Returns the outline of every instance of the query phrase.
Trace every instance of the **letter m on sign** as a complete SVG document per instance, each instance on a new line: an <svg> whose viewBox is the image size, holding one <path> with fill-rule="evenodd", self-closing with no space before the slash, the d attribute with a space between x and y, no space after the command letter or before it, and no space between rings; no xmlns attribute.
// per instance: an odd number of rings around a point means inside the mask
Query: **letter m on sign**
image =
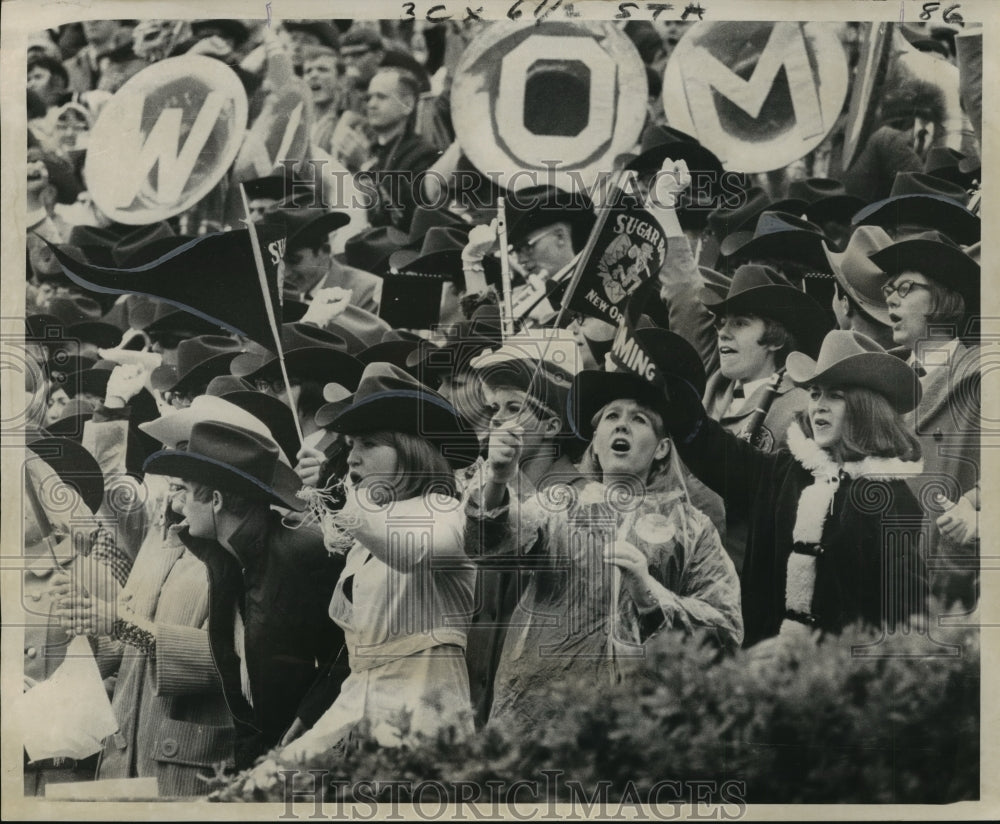
<svg viewBox="0 0 1000 824"><path fill-rule="evenodd" d="M206 97L182 145L183 108L163 108L144 140L142 129L143 105L129 107L129 120L122 123L123 144L135 147L134 160L118 175L114 193L114 204L122 209L128 207L140 193L159 205L169 205L179 200L217 122L226 100L224 96L216 92L210 92ZM155 166L156 170L155 185L151 174Z"/></svg>
<svg viewBox="0 0 1000 824"><path fill-rule="evenodd" d="M826 133L812 59L807 48L805 33L801 25L793 22L775 23L750 75L746 80L703 48L696 49L697 59L692 56L683 67L684 85L690 113L698 134L717 134L725 130L720 121L713 92L718 93L756 120L769 113L762 111L781 69L785 70L792 103L796 136L803 140ZM787 121L787 114L776 120Z"/></svg>

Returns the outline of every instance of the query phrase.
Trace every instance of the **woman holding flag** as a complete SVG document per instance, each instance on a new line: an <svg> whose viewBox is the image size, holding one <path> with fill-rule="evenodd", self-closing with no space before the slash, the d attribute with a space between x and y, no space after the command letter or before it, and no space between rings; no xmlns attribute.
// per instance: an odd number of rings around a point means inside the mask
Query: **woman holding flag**
<svg viewBox="0 0 1000 824"><path fill-rule="evenodd" d="M581 487L559 483L520 503L512 502L505 484L518 465L521 443L517 432L500 428L491 433L486 469L487 481L471 494L466 506L466 552L479 563L504 560L531 575L508 630L496 678L490 722L532 726L554 711L560 700L553 686L571 679L615 684L644 656L643 643L653 634L668 627L705 635L722 648L738 647L742 639L738 578L710 519L690 503L677 455L663 425L669 401L661 388L635 372L582 371L575 378L568 398L572 424L579 437L591 440L581 466L590 481ZM663 343L653 355L657 369L665 363L684 363L692 369L691 381L705 380L699 359L682 339L665 331Z"/></svg>

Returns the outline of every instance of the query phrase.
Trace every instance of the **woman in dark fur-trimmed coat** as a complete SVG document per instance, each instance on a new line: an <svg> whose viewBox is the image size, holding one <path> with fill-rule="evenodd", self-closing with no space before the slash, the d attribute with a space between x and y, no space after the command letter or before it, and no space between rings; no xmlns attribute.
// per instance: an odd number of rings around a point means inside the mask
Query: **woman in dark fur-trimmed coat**
<svg viewBox="0 0 1000 824"><path fill-rule="evenodd" d="M890 630L924 608L926 583L925 562L919 547L924 524L922 512L904 480L921 471L920 445L899 417L919 400L919 381L911 368L859 333L837 330L826 336L817 362L798 352L788 356L788 373L797 384L810 390L808 411L789 429L788 450L768 455L723 430L718 423L692 413L694 401L671 424L683 458L695 475L722 496L729 512L745 514L751 523L747 554L741 578L746 647L771 637L816 629L834 634L855 621ZM677 385L676 397L685 387Z"/></svg>

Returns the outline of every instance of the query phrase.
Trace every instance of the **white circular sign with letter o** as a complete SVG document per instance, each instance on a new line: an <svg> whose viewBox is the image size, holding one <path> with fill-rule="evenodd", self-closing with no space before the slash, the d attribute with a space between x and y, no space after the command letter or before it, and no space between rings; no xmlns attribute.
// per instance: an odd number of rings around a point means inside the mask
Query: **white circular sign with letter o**
<svg viewBox="0 0 1000 824"><path fill-rule="evenodd" d="M248 104L244 88L234 71L220 61L205 56L187 55L156 62L131 78L105 105L92 131L85 166L86 183L95 203L111 220L130 225L143 225L170 218L192 207L222 179L235 158L245 134Z"/></svg>
<svg viewBox="0 0 1000 824"><path fill-rule="evenodd" d="M611 23L556 22L537 23L500 22L490 25L468 45L457 68L451 98L452 118L462 151L483 174L497 176L497 183L513 191L549 182L569 191L593 184L612 167L616 157L631 150L639 138L646 116L647 85L644 66L633 43Z"/></svg>

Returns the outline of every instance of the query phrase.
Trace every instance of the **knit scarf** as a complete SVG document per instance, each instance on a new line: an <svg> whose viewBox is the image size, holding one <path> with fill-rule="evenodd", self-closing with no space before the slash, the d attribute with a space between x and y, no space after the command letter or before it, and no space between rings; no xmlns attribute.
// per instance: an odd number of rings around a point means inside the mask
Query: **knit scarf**
<svg viewBox="0 0 1000 824"><path fill-rule="evenodd" d="M820 546L824 528L842 479L896 480L921 473L923 466L921 461L906 461L896 458L867 457L859 461L837 463L826 450L805 435L798 423L793 423L788 430L787 442L791 453L801 466L813 474L814 482L804 488L800 494L792 536L796 547L789 557L786 569L786 585L785 608L810 616L816 581L817 552L799 550L799 546L815 549ZM787 619L782 626L782 634L786 634Z"/></svg>

